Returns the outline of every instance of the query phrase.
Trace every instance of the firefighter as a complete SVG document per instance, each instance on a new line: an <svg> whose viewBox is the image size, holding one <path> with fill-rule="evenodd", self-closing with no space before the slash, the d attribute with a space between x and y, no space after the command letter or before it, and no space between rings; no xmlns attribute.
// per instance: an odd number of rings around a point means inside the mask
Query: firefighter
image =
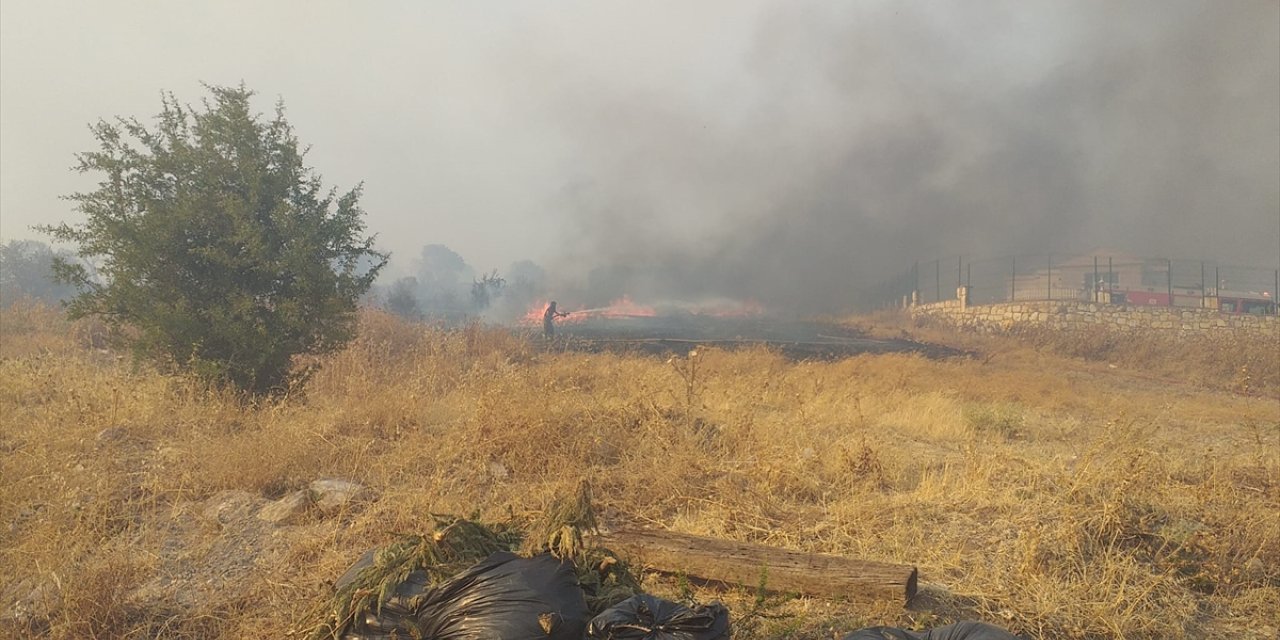
<svg viewBox="0 0 1280 640"><path fill-rule="evenodd" d="M569 313L562 313L557 311L557 302L551 301L544 313L543 322L544 337L548 339L554 338L555 328L554 322L556 317L567 317Z"/></svg>

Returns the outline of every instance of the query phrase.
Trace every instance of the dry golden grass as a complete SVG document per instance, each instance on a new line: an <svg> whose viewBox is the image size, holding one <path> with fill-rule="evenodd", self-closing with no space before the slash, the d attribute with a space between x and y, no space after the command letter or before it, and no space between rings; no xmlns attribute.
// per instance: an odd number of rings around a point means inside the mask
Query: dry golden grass
<svg viewBox="0 0 1280 640"><path fill-rule="evenodd" d="M1228 368L1181 373L1177 352L1158 367L1072 357L1009 339L967 337L879 322L877 331L930 331L927 337L980 351L978 357L933 361L911 355L862 356L831 363L792 363L763 348L734 352L708 350L674 361L606 354L546 353L517 335L476 327L451 332L366 313L358 342L324 361L306 388L280 401L247 404L189 380L165 376L100 349L93 326L66 322L50 309L5 310L0 330L0 597L47 616L5 617L0 633L70 638L284 637L331 593L331 583L364 550L399 533L424 531L436 512L495 519L529 516L589 478L605 515L624 516L671 529L919 565L926 596L913 606L858 606L738 590L719 594L650 575L646 586L669 596L688 590L729 603L741 638L825 638L864 624L935 625L961 616L982 618L1038 638L1275 638L1280 599L1280 400L1272 388L1239 389ZM326 476L360 481L378 491L379 500L351 513L275 528L250 518L209 516L205 506L232 497L260 504ZM692 386L680 372L695 365L699 371Z"/></svg>
<svg viewBox="0 0 1280 640"><path fill-rule="evenodd" d="M1203 335L1178 335L1171 332L1098 326L1069 332L1034 326L1022 327L1011 340L1008 336L993 338L972 333L958 334L944 324L925 317L911 319L897 312L890 311L852 320L872 333L887 337L910 337L925 341L940 340L986 353L1025 352L1049 353L1139 371L1151 379L1164 379L1251 395L1280 395L1280 333L1273 334L1270 340L1243 337L1238 333L1225 331Z"/></svg>

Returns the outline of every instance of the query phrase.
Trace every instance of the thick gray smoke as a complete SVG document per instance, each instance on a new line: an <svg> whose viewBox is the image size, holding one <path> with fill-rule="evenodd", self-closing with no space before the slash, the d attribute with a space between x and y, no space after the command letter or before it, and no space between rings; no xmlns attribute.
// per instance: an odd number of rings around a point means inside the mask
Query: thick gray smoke
<svg viewBox="0 0 1280 640"><path fill-rule="evenodd" d="M553 274L576 270L586 297L753 298L770 307L819 312L847 307L855 290L923 259L945 256L993 257L1014 252L1082 252L1103 247L1145 255L1214 259L1265 266L1280 263L1280 3L1268 0L1223 2L1153 2L953 3L948 10L935 3L831 3L823 8L784 2L760 15L751 37L714 85L673 93L646 79L645 69L588 70L547 90L546 115L573 140L572 181L549 206L570 220Z"/></svg>

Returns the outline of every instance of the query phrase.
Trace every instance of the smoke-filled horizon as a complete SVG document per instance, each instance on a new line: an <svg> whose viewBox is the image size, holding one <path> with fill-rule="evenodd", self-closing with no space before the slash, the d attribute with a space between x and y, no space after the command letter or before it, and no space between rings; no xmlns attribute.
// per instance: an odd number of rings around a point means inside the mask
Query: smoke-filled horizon
<svg viewBox="0 0 1280 640"><path fill-rule="evenodd" d="M578 263L606 265L614 288L658 295L751 297L770 306L825 311L847 307L851 291L906 269L913 260L963 255L978 259L1018 253L1081 253L1103 247L1140 254L1275 264L1280 252L1280 18L1276 3L1157 3L996 3L952 8L897 3L872 9L779 7L763 13L741 62L752 100L722 112L723 102L676 103L605 93L579 104L562 126L577 134L584 166L581 179L563 191L577 237L570 255Z"/></svg>
<svg viewBox="0 0 1280 640"><path fill-rule="evenodd" d="M982 258L1017 253L1081 253L1102 247L1133 253L1267 266L1280 263L1280 3L1274 0L1125 2L858 3L580 4L542 12L526 6L460 7L315 2L299 13L286 3L179 7L139 1L106 7L16 1L0 10L0 159L0 235L31 238L30 225L77 218L58 197L87 186L66 168L92 144L84 125L100 117L152 115L162 88L194 103L202 96L198 83L245 84L260 92L264 111L279 96L324 181L345 188L363 180L369 228L394 255L388 275L410 274L424 245L446 244L480 274L529 258L545 269L548 294L599 303L625 294L649 300L750 299L777 310L826 311L848 307L853 291L908 268L912 261L960 255Z"/></svg>

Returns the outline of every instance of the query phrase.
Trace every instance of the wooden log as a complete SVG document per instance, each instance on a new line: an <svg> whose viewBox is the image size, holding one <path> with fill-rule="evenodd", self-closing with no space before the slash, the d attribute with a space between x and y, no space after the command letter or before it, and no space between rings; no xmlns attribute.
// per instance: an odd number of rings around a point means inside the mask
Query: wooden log
<svg viewBox="0 0 1280 640"><path fill-rule="evenodd" d="M638 566L664 573L682 574L694 579L736 584L753 589L760 584L762 569L765 573L765 588L770 591L799 593L812 596L859 601L891 600L905 602L915 595L917 588L917 568L908 565L862 560L833 555L798 552L755 544L666 531L624 529L601 534L599 542Z"/></svg>

